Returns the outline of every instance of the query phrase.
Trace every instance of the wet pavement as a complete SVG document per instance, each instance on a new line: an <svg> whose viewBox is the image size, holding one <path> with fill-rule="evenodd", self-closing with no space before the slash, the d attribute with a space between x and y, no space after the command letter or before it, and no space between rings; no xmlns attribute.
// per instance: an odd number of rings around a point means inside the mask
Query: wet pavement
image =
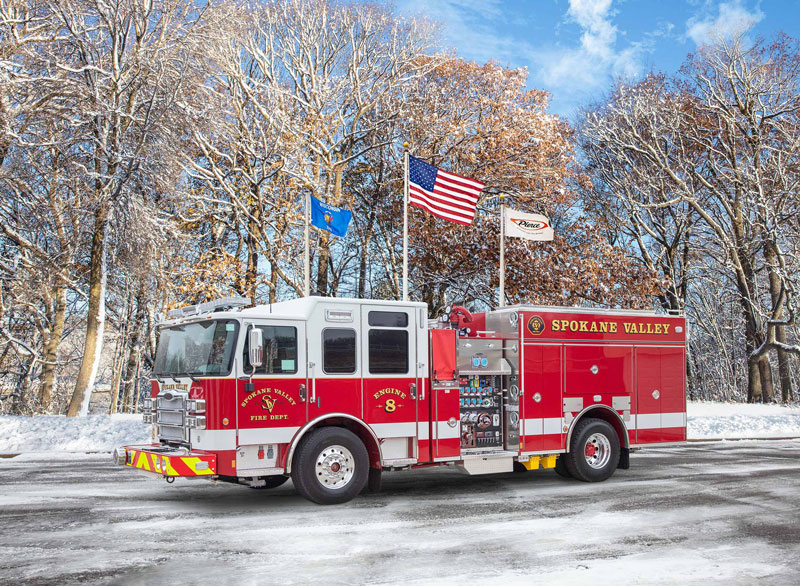
<svg viewBox="0 0 800 586"><path fill-rule="evenodd" d="M290 482L275 490L260 490L203 480L179 480L172 484L113 464L108 454L25 454L0 461L0 584L356 584L361 583L514 584L800 584L800 441L744 441L705 443L645 450L632 455L632 469L618 472L605 483L589 484L563 479L551 471L469 477L451 468L384 473L381 493L364 495L345 505L321 508L297 496Z"/></svg>

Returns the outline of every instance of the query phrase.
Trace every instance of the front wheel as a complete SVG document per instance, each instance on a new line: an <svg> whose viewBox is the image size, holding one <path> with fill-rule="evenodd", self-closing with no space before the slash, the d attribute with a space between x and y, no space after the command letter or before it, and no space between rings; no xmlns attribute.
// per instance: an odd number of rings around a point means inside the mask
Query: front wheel
<svg viewBox="0 0 800 586"><path fill-rule="evenodd" d="M300 494L307 499L319 504L337 504L349 501L361 492L368 480L369 460L367 450L359 438L347 429L336 427L326 427L313 432L300 444L294 459L292 474L292 479Z"/></svg>
<svg viewBox="0 0 800 586"><path fill-rule="evenodd" d="M570 475L577 479L587 482L597 482L605 480L611 476L616 469L620 458L620 445L618 435L612 426L604 420L588 418L580 421L574 431L569 454L565 455L565 466Z"/></svg>

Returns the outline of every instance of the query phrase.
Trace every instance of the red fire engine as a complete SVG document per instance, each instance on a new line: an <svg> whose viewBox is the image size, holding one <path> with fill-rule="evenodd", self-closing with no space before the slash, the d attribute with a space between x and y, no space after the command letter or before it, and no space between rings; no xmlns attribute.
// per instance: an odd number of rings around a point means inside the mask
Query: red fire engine
<svg viewBox="0 0 800 586"><path fill-rule="evenodd" d="M425 303L309 297L270 305L245 308L249 300L235 297L174 310L162 327L153 372L152 397L144 400L144 421L153 425L154 444L119 447L114 454L117 463L166 477L204 477L262 488L278 487L291 477L301 495L322 505L350 500L367 487L378 490L382 471L448 464L473 475L552 467L561 475L589 482L606 480L618 468L628 468L630 450L641 446L679 442L686 440L685 361L685 318L646 312L520 305L477 314L455 306L439 321L429 321Z"/></svg>

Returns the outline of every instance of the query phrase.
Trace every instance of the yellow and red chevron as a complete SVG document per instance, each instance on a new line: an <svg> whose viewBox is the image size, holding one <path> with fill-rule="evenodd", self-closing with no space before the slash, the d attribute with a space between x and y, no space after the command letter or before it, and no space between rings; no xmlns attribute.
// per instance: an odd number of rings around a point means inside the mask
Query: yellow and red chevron
<svg viewBox="0 0 800 586"><path fill-rule="evenodd" d="M216 474L216 455L196 454L182 455L154 453L149 451L132 449L128 448L129 455L125 465L164 476L181 477L203 476ZM207 463L207 465L198 467L201 462ZM161 467L164 462L166 467Z"/></svg>

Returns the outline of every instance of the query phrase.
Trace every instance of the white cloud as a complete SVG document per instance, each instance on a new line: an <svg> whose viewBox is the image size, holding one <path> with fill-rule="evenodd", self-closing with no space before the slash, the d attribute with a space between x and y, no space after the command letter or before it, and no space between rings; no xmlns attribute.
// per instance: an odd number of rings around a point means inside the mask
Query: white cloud
<svg viewBox="0 0 800 586"><path fill-rule="evenodd" d="M701 14L695 15L686 22L686 35L693 40L696 45L712 42L715 40L729 38L738 33L745 32L764 18L764 14L757 5L751 10L739 0L718 3L716 15L710 14L707 5Z"/></svg>
<svg viewBox="0 0 800 586"><path fill-rule="evenodd" d="M648 42L630 43L623 50L617 47L617 37L623 35L612 22L616 12L612 7L612 0L569 0L569 6L566 15L569 20L574 22L581 28L580 45L576 47L546 51L534 56L539 68L539 76L549 86L569 91L582 90L589 91L605 86L610 75L628 77L636 76L641 71L641 56L649 49Z"/></svg>
<svg viewBox="0 0 800 586"><path fill-rule="evenodd" d="M509 23L509 14L504 8L501 0L400 0L398 6L404 14L423 14L442 25L440 29L442 48L446 50L456 47L463 58L479 61L497 60L501 62L510 62L518 56L520 51L528 49L527 44L499 31L503 25Z"/></svg>

